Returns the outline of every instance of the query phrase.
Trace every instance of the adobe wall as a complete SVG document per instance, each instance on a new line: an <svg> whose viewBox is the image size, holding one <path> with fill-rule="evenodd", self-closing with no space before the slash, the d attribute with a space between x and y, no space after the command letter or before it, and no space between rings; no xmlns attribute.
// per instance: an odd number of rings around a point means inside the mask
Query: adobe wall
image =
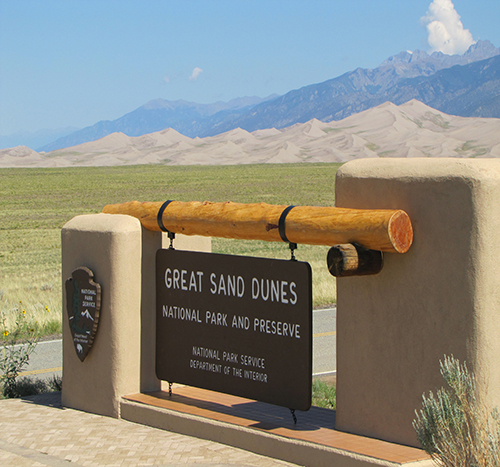
<svg viewBox="0 0 500 467"><path fill-rule="evenodd" d="M475 372L481 382L481 392L492 407L500 404L500 159L365 159L349 162L340 168L336 182L336 205L340 207L370 209L383 208L404 209L409 215L414 229L414 243L407 254L384 253L384 268L379 275L337 279L337 429L404 444L417 445L416 437L411 423L422 403L422 394L444 385L439 370L439 361L445 353L467 362L468 367Z"/></svg>
<svg viewBox="0 0 500 467"><path fill-rule="evenodd" d="M63 332L63 374L62 405L103 415L118 417L121 395L160 389L160 384L155 375L155 253L158 248L168 247L169 239L162 232L150 232L144 229L136 218L124 215L95 214L78 216L66 223L62 230ZM86 359L81 363L76 353L69 327L66 306L65 282L74 270L84 265L95 273L94 280L102 286L100 321L95 340ZM175 248L199 251L211 251L211 238L178 236L175 241Z"/></svg>

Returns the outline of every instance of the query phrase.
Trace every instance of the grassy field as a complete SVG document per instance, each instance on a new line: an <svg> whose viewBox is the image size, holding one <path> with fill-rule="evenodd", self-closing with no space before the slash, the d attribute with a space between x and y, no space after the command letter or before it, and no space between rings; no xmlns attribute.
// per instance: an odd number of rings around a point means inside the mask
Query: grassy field
<svg viewBox="0 0 500 467"><path fill-rule="evenodd" d="M202 200L329 206L334 206L334 178L340 164L278 164L272 165L217 166L139 166L39 169L0 169L0 310L10 320L14 310L22 308L43 326L45 334L59 332L61 320L60 228L75 215L100 212L105 204L117 203L134 200L145 201L159 201L174 199L183 201ZM326 269L326 254L329 247L322 247L299 245L296 255L298 260L312 263L315 307L335 302L335 281ZM281 243L256 242L221 239L213 239L213 252L280 258L290 258L288 246Z"/></svg>

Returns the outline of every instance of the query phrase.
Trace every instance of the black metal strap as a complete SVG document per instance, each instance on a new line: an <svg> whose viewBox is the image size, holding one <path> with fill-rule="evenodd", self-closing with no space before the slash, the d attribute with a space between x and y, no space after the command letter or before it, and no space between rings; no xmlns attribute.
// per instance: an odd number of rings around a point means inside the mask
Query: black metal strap
<svg viewBox="0 0 500 467"><path fill-rule="evenodd" d="M164 203L163 204L159 210L157 216L157 222L159 227L161 231L165 232L169 232L169 230L165 228L164 224L163 226L163 221L162 219L164 211L166 208L173 200L169 200Z"/></svg>
<svg viewBox="0 0 500 467"><path fill-rule="evenodd" d="M278 226L279 233L281 238L284 242L290 243L290 242L286 235L285 228L285 221L288 214L295 206L296 205L291 205L289 206L283 210L279 219Z"/></svg>

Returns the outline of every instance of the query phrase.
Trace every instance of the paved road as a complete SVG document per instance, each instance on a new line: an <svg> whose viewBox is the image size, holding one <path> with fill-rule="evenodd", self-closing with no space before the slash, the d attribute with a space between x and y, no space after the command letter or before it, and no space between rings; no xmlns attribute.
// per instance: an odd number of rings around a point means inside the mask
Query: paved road
<svg viewBox="0 0 500 467"><path fill-rule="evenodd" d="M327 309L313 310L313 374L333 373L336 369L336 308L331 308ZM61 375L62 359L62 341L59 340L39 342L34 353L30 358L29 366L22 372L21 376L31 376L41 378L49 378L53 375Z"/></svg>
<svg viewBox="0 0 500 467"><path fill-rule="evenodd" d="M62 342L61 338L56 340L39 342L30 357L29 364L19 376L27 376L48 379L55 375L62 376Z"/></svg>
<svg viewBox="0 0 500 467"><path fill-rule="evenodd" d="M336 320L337 312L336 308L328 308L330 309L313 310L313 375L327 373L332 373L336 371Z"/></svg>

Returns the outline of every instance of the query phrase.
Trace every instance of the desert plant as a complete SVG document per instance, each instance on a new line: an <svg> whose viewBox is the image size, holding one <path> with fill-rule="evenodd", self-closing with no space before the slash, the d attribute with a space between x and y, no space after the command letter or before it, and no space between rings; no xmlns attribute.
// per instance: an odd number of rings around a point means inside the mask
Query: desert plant
<svg viewBox="0 0 500 467"><path fill-rule="evenodd" d="M440 371L443 378L448 387L439 389L435 396L431 391L427 398L424 393L421 412L415 411L417 418L412 422L419 441L427 453L440 465L447 467L489 467L500 466L500 419L496 409L490 413L477 396L476 387L476 380L473 374L469 372L465 363L461 365L457 358L444 356L444 361L440 361Z"/></svg>
<svg viewBox="0 0 500 467"><path fill-rule="evenodd" d="M61 391L62 387L62 378L59 376L54 376L50 379L42 379L36 378L34 379L26 377L16 380L16 391L17 397L23 397L47 393L52 392L57 392Z"/></svg>
<svg viewBox="0 0 500 467"><path fill-rule="evenodd" d="M49 392L60 392L62 389L62 377L56 375L51 378L48 382L48 386Z"/></svg>
<svg viewBox="0 0 500 467"><path fill-rule="evenodd" d="M14 311L16 316L15 323L9 329L6 323L6 317L4 311L0 314L0 381L2 385L2 392L5 397L18 397L16 381L22 369L28 364L30 356L35 349L38 341L38 327L36 323L31 321L26 315L26 310L22 307L22 303L20 300L18 305Z"/></svg>
<svg viewBox="0 0 500 467"><path fill-rule="evenodd" d="M326 382L318 379L314 379L312 387L312 405L314 406L332 409L336 409L336 386L333 384L329 384Z"/></svg>

